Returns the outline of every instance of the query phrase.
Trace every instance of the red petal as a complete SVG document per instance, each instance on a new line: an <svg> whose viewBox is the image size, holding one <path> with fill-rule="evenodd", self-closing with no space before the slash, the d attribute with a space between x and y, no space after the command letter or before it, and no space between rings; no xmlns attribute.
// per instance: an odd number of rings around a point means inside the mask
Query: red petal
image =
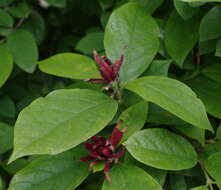
<svg viewBox="0 0 221 190"><path fill-rule="evenodd" d="M114 147L115 148L117 147L121 140L123 135L123 132L118 129L122 122L120 122L120 124L119 122L113 131L109 139L108 138L108 143Z"/></svg>
<svg viewBox="0 0 221 190"><path fill-rule="evenodd" d="M109 162L108 164L107 162L104 167L104 172L106 180L110 182L112 181L109 174L110 166Z"/></svg>
<svg viewBox="0 0 221 190"><path fill-rule="evenodd" d="M121 151L117 153L112 155L112 158L119 159L120 158L124 155L125 151L123 148Z"/></svg>
<svg viewBox="0 0 221 190"><path fill-rule="evenodd" d="M115 68L113 68L115 76L117 76L119 72L124 59L124 57L125 56L121 55L120 60L118 60L114 62L114 66L113 67Z"/></svg>
<svg viewBox="0 0 221 190"><path fill-rule="evenodd" d="M97 144L97 143L101 144L105 144L106 143L106 139L104 137L100 136L94 136L90 139Z"/></svg>
<svg viewBox="0 0 221 190"><path fill-rule="evenodd" d="M103 63L100 67L100 72L103 78L107 81L113 81L115 78L115 76L112 66L109 66L107 63L103 62Z"/></svg>
<svg viewBox="0 0 221 190"><path fill-rule="evenodd" d="M93 144L89 143L85 142L87 143L84 143L85 148L89 151L93 150Z"/></svg>
<svg viewBox="0 0 221 190"><path fill-rule="evenodd" d="M109 147L106 147L102 149L102 154L107 157L111 156L112 154L112 149L111 151Z"/></svg>
<svg viewBox="0 0 221 190"><path fill-rule="evenodd" d="M90 156L85 157L81 158L80 157L80 161L85 162L89 162L94 160L94 158Z"/></svg>

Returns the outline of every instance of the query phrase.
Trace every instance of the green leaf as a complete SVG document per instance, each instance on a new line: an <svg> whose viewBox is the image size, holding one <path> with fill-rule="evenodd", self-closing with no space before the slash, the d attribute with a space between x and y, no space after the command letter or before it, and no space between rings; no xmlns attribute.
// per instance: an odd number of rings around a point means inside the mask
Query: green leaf
<svg viewBox="0 0 221 190"><path fill-rule="evenodd" d="M38 43L39 45L42 42L45 36L46 31L46 27L45 22L42 16L38 13L33 11L29 16L24 22L21 27L21 28L29 31L35 36L36 40Z"/></svg>
<svg viewBox="0 0 221 190"><path fill-rule="evenodd" d="M27 72L32 73L35 69L38 58L38 49L35 40L32 35L28 31L22 30L17 30L9 35L7 42L7 44L15 62L20 68Z"/></svg>
<svg viewBox="0 0 221 190"><path fill-rule="evenodd" d="M202 146L205 142L205 130L202 129L191 125L190 124L187 124L183 125L175 125L170 128L175 128L176 130L181 132L182 134L186 135L186 136L196 140L202 144Z"/></svg>
<svg viewBox="0 0 221 190"><path fill-rule="evenodd" d="M210 190L206 187L208 186L200 186L192 188L189 190Z"/></svg>
<svg viewBox="0 0 221 190"><path fill-rule="evenodd" d="M0 175L0 190L3 190L3 181Z"/></svg>
<svg viewBox="0 0 221 190"><path fill-rule="evenodd" d="M58 90L54 91L44 98L38 98L22 111L19 115L15 125L14 138L14 151L10 159L10 162L25 155L40 154L57 154L74 147L83 142L104 128L113 117L117 110L117 103L107 96L99 92L90 90L75 89L73 90Z"/></svg>
<svg viewBox="0 0 221 190"><path fill-rule="evenodd" d="M64 153L59 155L53 156L43 156L36 159L26 167L20 171L13 177L8 190L47 190L51 189L56 190L70 190L74 189L81 184L84 179L88 176L89 172L88 167L86 164L79 162L73 160L73 154L68 153Z"/></svg>
<svg viewBox="0 0 221 190"><path fill-rule="evenodd" d="M220 57L221 57L221 38L217 40L216 49L215 56Z"/></svg>
<svg viewBox="0 0 221 190"><path fill-rule="evenodd" d="M182 2L181 0L174 0L174 5L177 11L182 18L186 20L189 19L194 15L195 15L195 14L198 9L190 6L190 4L186 2Z"/></svg>
<svg viewBox="0 0 221 190"><path fill-rule="evenodd" d="M169 18L167 22L165 33L165 43L168 53L177 64L178 66L182 67L185 59L188 54L194 46L196 43L198 39L198 27L199 21L198 17L194 17L190 19L185 21L174 11Z"/></svg>
<svg viewBox="0 0 221 190"><path fill-rule="evenodd" d="M206 2L221 2L221 0L182 0L180 1L187 2L191 2L189 3L198 2L203 2L201 3Z"/></svg>
<svg viewBox="0 0 221 190"><path fill-rule="evenodd" d="M221 83L221 66L218 62L217 64L212 64L204 68L201 72L203 75L217 82Z"/></svg>
<svg viewBox="0 0 221 190"><path fill-rule="evenodd" d="M210 175L217 181L217 185L221 187L221 169L220 171L221 165L221 152L216 152L218 153L213 154L206 160L205 165L205 166Z"/></svg>
<svg viewBox="0 0 221 190"><path fill-rule="evenodd" d="M199 54L202 55L210 53L215 51L216 48L216 44L217 40L215 39L212 40L204 41L199 42Z"/></svg>
<svg viewBox="0 0 221 190"><path fill-rule="evenodd" d="M164 0L153 0L155 1L149 0L130 0L130 1L139 3L142 8L150 14L154 13L155 10L162 4Z"/></svg>
<svg viewBox="0 0 221 190"><path fill-rule="evenodd" d="M19 3L17 6L13 6L8 9L10 10L8 10L11 15L17 18L27 18L29 16L30 10L27 3L23 2Z"/></svg>
<svg viewBox="0 0 221 190"><path fill-rule="evenodd" d="M100 0L98 1L103 11L104 11L109 8L114 4L114 0Z"/></svg>
<svg viewBox="0 0 221 190"><path fill-rule="evenodd" d="M11 27L13 26L14 22L13 18L5 11L4 12L1 8L0 11L0 26Z"/></svg>
<svg viewBox="0 0 221 190"><path fill-rule="evenodd" d="M104 49L103 47L103 43L104 33L102 32L92 32L94 33L90 33L83 37L78 43L75 48L77 50L86 54L92 54L92 53L94 49L98 51L99 52Z"/></svg>
<svg viewBox="0 0 221 190"><path fill-rule="evenodd" d="M149 109L148 113L147 122L155 123L158 124L175 125L184 125L187 123L185 122L179 118L167 111L155 104L151 103L149 103Z"/></svg>
<svg viewBox="0 0 221 190"><path fill-rule="evenodd" d="M1 98L0 99L0 107L1 107L0 111L0 115L4 117L10 118L14 118L15 116L16 111L15 109L15 105L11 98L10 98L6 96Z"/></svg>
<svg viewBox="0 0 221 190"><path fill-rule="evenodd" d="M120 119L124 121L122 127L126 127L127 128L126 131L123 136L123 141L127 140L130 136L140 130L143 126L146 121L147 114L148 110L148 104L146 101L142 101L132 106L127 109L121 114Z"/></svg>
<svg viewBox="0 0 221 190"><path fill-rule="evenodd" d="M110 174L112 181L111 183L105 180L102 188L102 190L133 190L137 189L142 190L162 190L161 186L148 174L145 171L138 167L133 165L124 165L120 164L122 165L118 165L111 169Z"/></svg>
<svg viewBox="0 0 221 190"><path fill-rule="evenodd" d="M93 60L86 56L80 55L81 54L67 53L61 53L63 54L58 54L48 58L38 63L39 65L40 70L46 73L51 74L62 77L70 78L75 79L83 79L96 78L100 78L100 75Z"/></svg>
<svg viewBox="0 0 221 190"><path fill-rule="evenodd" d="M143 75L148 76L167 76L169 67L171 62L171 60L154 60L148 68L143 74Z"/></svg>
<svg viewBox="0 0 221 190"><path fill-rule="evenodd" d="M6 48L2 47L0 47L0 72L1 70L0 79L0 87L4 85L4 84L7 80L11 73L13 66L13 62L12 57L8 50Z"/></svg>
<svg viewBox="0 0 221 190"><path fill-rule="evenodd" d="M7 124L5 123L0 122L0 154L4 153L8 151L12 148L13 140L13 128Z"/></svg>
<svg viewBox="0 0 221 190"><path fill-rule="evenodd" d="M192 146L187 140L182 137L168 131L168 130L157 128L153 129L146 129L139 132L134 135L127 140L124 144L133 157L139 161L147 165L161 169L170 170L178 170L187 169L192 167L196 165L197 161L197 154Z"/></svg>
<svg viewBox="0 0 221 190"><path fill-rule="evenodd" d="M193 90L197 95L203 102L206 108L207 112L216 117L221 118L221 84L211 80L205 77L201 76L198 77L186 83L193 89Z"/></svg>
<svg viewBox="0 0 221 190"><path fill-rule="evenodd" d="M171 190L187 190L187 186L184 175L180 174L170 174L170 175L169 177Z"/></svg>
<svg viewBox="0 0 221 190"><path fill-rule="evenodd" d="M29 161L27 159L21 158L22 159L17 159L17 160L9 164L6 163L6 162L1 166L3 167L5 171L11 175L13 175L17 173L17 172L25 167L29 164Z"/></svg>
<svg viewBox="0 0 221 190"><path fill-rule="evenodd" d="M1 0L0 2L0 6L7 6L14 1L16 0Z"/></svg>
<svg viewBox="0 0 221 190"><path fill-rule="evenodd" d="M200 25L200 41L204 41L214 39L220 36L221 36L221 27L220 23L221 17L221 5L216 5L218 6L215 6L211 9L209 11L203 18ZM209 31L208 29L209 27Z"/></svg>
<svg viewBox="0 0 221 190"><path fill-rule="evenodd" d="M156 104L187 122L196 126L200 128L207 129L213 131L213 129L207 117L206 111L203 104L200 99L197 98L195 93L187 86L185 84L173 79L157 76L146 76L148 77L143 77L129 83L126 88L136 93L146 100Z"/></svg>
<svg viewBox="0 0 221 190"><path fill-rule="evenodd" d="M125 84L130 81L138 77L150 64L152 60L156 54L159 48L159 42L158 38L159 34L159 29L154 19L150 16L144 11L135 3L129 3L125 5L114 11L110 17L109 21L106 28L104 40L104 45L107 53L107 57L114 61L120 58L121 54L125 55L124 56L124 62L121 68L120 73L120 79L122 84Z"/></svg>
<svg viewBox="0 0 221 190"><path fill-rule="evenodd" d="M219 126L216 133L216 138L220 140L221 140L221 125L219 125Z"/></svg>
<svg viewBox="0 0 221 190"><path fill-rule="evenodd" d="M47 2L51 5L59 8L64 8L66 5L66 0L44 0Z"/></svg>

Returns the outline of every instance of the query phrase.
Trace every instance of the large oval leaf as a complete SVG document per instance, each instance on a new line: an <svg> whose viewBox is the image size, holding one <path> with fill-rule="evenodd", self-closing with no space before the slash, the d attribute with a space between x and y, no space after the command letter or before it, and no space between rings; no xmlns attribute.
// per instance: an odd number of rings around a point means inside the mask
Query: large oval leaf
<svg viewBox="0 0 221 190"><path fill-rule="evenodd" d="M156 76L146 76L148 77L143 77L132 82L127 85L126 88L136 93L142 97L146 100L157 104L163 108L177 116L185 121L190 123L200 128L206 129L213 130L211 126L207 117L206 111L204 106L200 99L198 99L193 91L189 87L182 83L176 80L164 77Z"/></svg>
<svg viewBox="0 0 221 190"><path fill-rule="evenodd" d="M24 155L39 154L56 154L69 149L79 144L95 134L105 127L107 124L113 117L117 109L117 103L107 96L96 91L79 89L75 89L73 90L60 90L54 91L44 98L39 98L33 102L30 106L26 107L20 114L15 125L14 151L10 159L12 161Z"/></svg>
<svg viewBox="0 0 221 190"><path fill-rule="evenodd" d="M211 79L220 83L221 83L221 64L219 63L210 65L209 66L204 68L201 72L202 74Z"/></svg>
<svg viewBox="0 0 221 190"><path fill-rule="evenodd" d="M7 41L8 46L11 53L13 57L16 64L22 69L27 72L32 73L35 69L38 58L38 49L34 38L30 32L23 30L16 30L16 31L10 34Z"/></svg>
<svg viewBox="0 0 221 190"><path fill-rule="evenodd" d="M218 153L213 154L210 156L209 157L206 161L205 165L207 170L212 177L216 180L218 186L221 188L221 169L220 171L221 165L221 152L216 152Z"/></svg>
<svg viewBox="0 0 221 190"><path fill-rule="evenodd" d="M56 190L72 190L76 188L89 174L89 170L86 164L79 162L73 160L73 154L68 152L60 155L52 156L45 156L38 158L32 162L26 167L17 173L16 173L11 182L8 190L47 190L51 189Z"/></svg>
<svg viewBox="0 0 221 190"><path fill-rule="evenodd" d="M0 72L1 70L0 79L0 87L4 84L10 75L11 72L13 67L13 62L11 54L6 49L2 47L0 47Z"/></svg>
<svg viewBox="0 0 221 190"><path fill-rule="evenodd" d="M199 76L192 80L187 82L187 83L194 91L203 102L206 108L207 112L221 119L221 84L207 78L203 76Z"/></svg>
<svg viewBox="0 0 221 190"><path fill-rule="evenodd" d="M165 42L166 48L169 54L176 63L177 63L181 68L186 57L190 51L194 46L198 39L198 25L199 23L198 18L194 17L185 21L178 15L176 11L174 11L169 18L168 22L167 23L165 34Z"/></svg>
<svg viewBox="0 0 221 190"><path fill-rule="evenodd" d="M159 30L157 25L153 18L150 16L135 3L129 3L114 11L110 17L109 21L107 25L105 33L104 44L106 51L108 57L113 61L119 59L122 53L124 54L124 62L121 68L120 73L120 77L122 84L124 84L134 79L140 75L149 65L157 52L159 47L159 42L158 38L159 34Z"/></svg>
<svg viewBox="0 0 221 190"><path fill-rule="evenodd" d="M0 122L0 154L4 153L8 151L12 148L13 144L12 146L13 136L13 128L7 124L5 123Z"/></svg>
<svg viewBox="0 0 221 190"><path fill-rule="evenodd" d="M140 168L136 166L130 165L118 165L120 166L115 166L115 167L111 169L110 176L112 180L112 183L105 181L103 185L102 190L133 190L137 189L142 190L162 190L161 186L148 174L143 170Z"/></svg>
<svg viewBox="0 0 221 190"><path fill-rule="evenodd" d="M221 5L216 5L218 6L214 6L204 17L201 22L200 27L200 41L204 41L214 39L220 36L221 36L221 27L220 23L221 17Z"/></svg>
<svg viewBox="0 0 221 190"><path fill-rule="evenodd" d="M39 62L39 66L40 70L46 73L62 77L70 78L75 79L83 79L96 78L100 77L99 73L93 60L86 56L80 55L81 54L67 53L61 53L63 54L58 54L49 58Z"/></svg>
<svg viewBox="0 0 221 190"><path fill-rule="evenodd" d="M197 162L197 155L194 149L189 142L182 137L168 131L168 130L156 128L154 129L146 129L139 132L134 135L128 139L129 140L123 144L126 145L127 150L131 153L134 158L143 163L160 169L171 170L180 170L190 168L194 166Z"/></svg>

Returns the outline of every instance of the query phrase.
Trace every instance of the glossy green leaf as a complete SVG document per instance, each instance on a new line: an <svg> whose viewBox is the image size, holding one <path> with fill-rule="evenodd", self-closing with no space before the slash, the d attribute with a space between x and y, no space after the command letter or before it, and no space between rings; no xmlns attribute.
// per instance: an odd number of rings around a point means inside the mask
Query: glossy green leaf
<svg viewBox="0 0 221 190"><path fill-rule="evenodd" d="M4 84L7 80L10 75L11 72L13 67L13 62L12 57L10 53L6 48L0 47L0 72L1 70L0 79L0 87L4 85Z"/></svg>
<svg viewBox="0 0 221 190"><path fill-rule="evenodd" d="M73 160L73 154L68 153L64 153L59 155L53 156L45 156L38 158L33 161L26 167L20 171L13 177L8 190L47 190L51 189L56 190L72 190L81 184L84 179L88 176L89 172L88 166L84 163L78 162Z"/></svg>
<svg viewBox="0 0 221 190"><path fill-rule="evenodd" d="M110 176L112 180L112 182L104 181L104 183L102 189L103 190L133 190L137 189L142 190L162 190L161 186L148 174L145 171L138 167L133 165L121 165L123 164L113 167L110 172Z"/></svg>
<svg viewBox="0 0 221 190"><path fill-rule="evenodd" d="M15 105L11 98L10 98L6 96L1 98L0 99L0 115L4 117L10 118L14 118L15 116L15 111L16 113L15 106Z"/></svg>
<svg viewBox="0 0 221 190"><path fill-rule="evenodd" d="M204 106L200 99L197 98L195 93L187 86L185 84L173 79L157 76L146 76L148 77L143 77L129 83L126 88L136 93L146 100L158 105L177 116L183 120L200 128L207 129L213 131L212 127L207 117L206 111Z"/></svg>
<svg viewBox="0 0 221 190"><path fill-rule="evenodd" d="M184 2L180 0L174 0L174 5L177 11L182 18L186 20L189 19L195 14L198 9L190 6L190 4L186 2Z"/></svg>
<svg viewBox="0 0 221 190"><path fill-rule="evenodd" d="M181 68L186 57L196 43L198 39L198 26L199 22L197 17L194 17L185 21L174 11L169 18L165 31L165 42L166 48L168 53L177 64L178 64Z"/></svg>
<svg viewBox="0 0 221 190"><path fill-rule="evenodd" d="M154 60L148 68L143 74L143 75L148 76L167 76L169 67L171 62L171 60Z"/></svg>
<svg viewBox="0 0 221 190"><path fill-rule="evenodd" d="M216 117L221 118L221 84L211 80L205 77L201 76L198 77L192 80L187 83L193 90L203 102L206 108L207 112Z"/></svg>
<svg viewBox="0 0 221 190"><path fill-rule="evenodd" d="M0 26L11 27L13 26L14 21L12 17L5 11L4 12L1 8L0 11Z"/></svg>
<svg viewBox="0 0 221 190"><path fill-rule="evenodd" d="M90 33L83 37L78 43L75 48L77 50L86 54L92 54L93 50L95 50L99 52L104 49L103 47L103 43L104 33L102 32L94 32Z"/></svg>
<svg viewBox="0 0 221 190"><path fill-rule="evenodd" d="M153 18L150 16L135 3L128 3L113 12L111 16L107 25L105 33L104 44L108 58L109 58L113 61L119 59L122 53L124 56L124 62L121 68L120 73L120 78L122 85L138 77L150 64L152 60L156 54L159 48L159 42L158 38L159 34L159 30L157 25Z"/></svg>
<svg viewBox="0 0 221 190"><path fill-rule="evenodd" d="M10 34L7 41L7 44L15 62L20 68L27 72L32 73L35 69L38 58L38 49L35 40L31 34L31 33L28 32L24 30L16 30L16 31Z"/></svg>
<svg viewBox="0 0 221 190"><path fill-rule="evenodd" d="M9 10L8 10L11 15L17 18L27 18L29 16L30 10L28 4L24 2L19 3L18 5L10 7Z"/></svg>
<svg viewBox="0 0 221 190"><path fill-rule="evenodd" d="M178 170L187 169L193 167L197 162L197 154L192 146L187 140L182 137L168 131L168 130L157 128L153 129L146 129L139 132L134 135L127 140L124 144L133 157L139 161L147 165L161 169L170 170Z"/></svg>
<svg viewBox="0 0 221 190"><path fill-rule="evenodd" d="M219 187L221 187L221 169L220 171L221 165L221 152L216 152L218 153L213 154L210 156L209 157L206 161L205 166L210 175L215 179Z"/></svg>
<svg viewBox="0 0 221 190"><path fill-rule="evenodd" d="M215 56L220 57L221 57L221 38L217 40L216 49Z"/></svg>
<svg viewBox="0 0 221 190"><path fill-rule="evenodd" d="M0 154L4 153L8 151L12 148L13 140L13 128L7 124L5 123L0 122Z"/></svg>
<svg viewBox="0 0 221 190"><path fill-rule="evenodd" d="M211 9L209 11L203 18L200 25L200 41L204 41L214 39L220 36L221 36L221 27L220 23L221 17L221 5L216 5L218 6L215 6Z"/></svg>
<svg viewBox="0 0 221 190"><path fill-rule="evenodd" d="M117 103L107 96L96 91L79 89L70 90L57 90L52 92L44 98L39 98L33 102L20 113L15 125L14 138L14 151L10 159L10 162L25 155L40 154L56 154L74 147L94 135L106 126L113 117L117 110Z"/></svg>
<svg viewBox="0 0 221 190"><path fill-rule="evenodd" d="M203 75L217 82L221 83L221 64L217 63L218 64L212 64L204 68L201 72Z"/></svg>
<svg viewBox="0 0 221 190"><path fill-rule="evenodd" d="M130 0L130 1L139 3L142 8L146 11L151 14L155 12L154 11L165 1L163 0L153 0L155 1L149 0Z"/></svg>
<svg viewBox="0 0 221 190"><path fill-rule="evenodd" d="M127 128L126 131L123 136L123 141L127 140L131 135L138 131L143 127L146 120L148 109L148 104L146 101L142 101L132 106L127 109L121 114L120 119L123 120L123 126L121 127L125 127Z"/></svg>
<svg viewBox="0 0 221 190"><path fill-rule="evenodd" d="M40 70L46 73L51 74L62 77L70 78L75 79L82 79L97 78L101 77L96 66L94 62L91 58L79 54L69 53L61 53L63 54L58 54L48 58L38 63L39 65Z"/></svg>
<svg viewBox="0 0 221 190"><path fill-rule="evenodd" d="M210 190L206 187L208 186L200 186L192 188L189 190Z"/></svg>

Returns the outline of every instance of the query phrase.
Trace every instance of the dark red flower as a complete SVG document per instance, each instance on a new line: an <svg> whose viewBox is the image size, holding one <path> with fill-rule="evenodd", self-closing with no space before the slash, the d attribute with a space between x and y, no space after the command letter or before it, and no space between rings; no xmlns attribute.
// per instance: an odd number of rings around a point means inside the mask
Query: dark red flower
<svg viewBox="0 0 221 190"><path fill-rule="evenodd" d="M111 63L111 61L105 56L101 56L101 58L95 50L94 49L93 55L94 53L94 58L98 66L100 73L102 77L102 79L93 79L95 78L89 79L89 82L97 83L98 84L102 83L111 84L115 81L117 80L121 66L123 62L123 55L121 56L119 60L117 60L113 63Z"/></svg>
<svg viewBox="0 0 221 190"><path fill-rule="evenodd" d="M120 129L120 126L122 122L121 120L116 126L108 139L105 138L101 136L95 136L91 138L91 142L87 142L84 144L89 153L89 156L81 158L80 161L86 162L90 162L90 168L93 168L94 165L98 163L103 162L105 163L103 171L104 171L105 176L108 181L111 181L109 174L110 164L113 162L117 163L120 158L124 155L124 149L123 147L120 151L116 152L116 150L121 140L126 128Z"/></svg>

